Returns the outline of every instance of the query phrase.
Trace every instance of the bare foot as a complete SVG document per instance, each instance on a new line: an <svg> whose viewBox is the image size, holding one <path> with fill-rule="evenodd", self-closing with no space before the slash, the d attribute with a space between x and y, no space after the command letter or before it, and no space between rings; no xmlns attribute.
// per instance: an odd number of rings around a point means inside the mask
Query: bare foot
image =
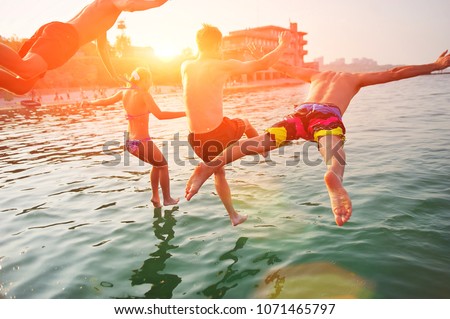
<svg viewBox="0 0 450 319"><path fill-rule="evenodd" d="M188 181L186 186L185 193L185 198L189 201L199 190L205 181L213 174L215 168L209 167L204 163L200 163L195 169Z"/></svg>
<svg viewBox="0 0 450 319"><path fill-rule="evenodd" d="M328 171L324 177L325 183L327 187L330 199L333 215L334 213L336 224L339 226L341 226L349 220L352 214L352 206L350 198L347 192L344 188L342 184L341 180L333 171Z"/></svg>
<svg viewBox="0 0 450 319"><path fill-rule="evenodd" d="M236 213L235 216L231 217L230 215L230 219L233 226L237 226L237 225L241 224L247 220L248 216L249 215L240 215Z"/></svg>
<svg viewBox="0 0 450 319"><path fill-rule="evenodd" d="M152 198L151 201L154 207L157 208L161 208L162 206L162 205L159 198L158 199L154 198Z"/></svg>
<svg viewBox="0 0 450 319"><path fill-rule="evenodd" d="M164 199L164 206L168 206L175 205L179 202L179 198L174 199L174 198L171 197L167 200Z"/></svg>

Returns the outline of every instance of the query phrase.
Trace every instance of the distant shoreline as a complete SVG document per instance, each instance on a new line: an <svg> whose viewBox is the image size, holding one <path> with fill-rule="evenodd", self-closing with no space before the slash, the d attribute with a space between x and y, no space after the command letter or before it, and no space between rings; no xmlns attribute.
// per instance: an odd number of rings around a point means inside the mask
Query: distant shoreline
<svg viewBox="0 0 450 319"><path fill-rule="evenodd" d="M36 90L38 98L34 99L40 101L41 106L25 106L21 104L21 101L26 100L33 100L31 93L20 96L12 96L11 100L6 100L0 97L0 110L11 110L27 108L52 107L66 105L76 105L85 100L92 100L103 97L110 96L122 88L118 87L113 87L109 88L102 88L102 94L99 89L91 88L87 88L82 90L78 90L73 88L65 89L61 88L50 90ZM175 93L180 90L180 86L172 85L174 86L165 86L154 86L151 90L151 95L156 96L162 94L168 94ZM58 99L54 98L57 94ZM49 93L52 91L56 93Z"/></svg>
<svg viewBox="0 0 450 319"><path fill-rule="evenodd" d="M244 83L228 84L224 89L224 94L230 94L279 87L285 87L305 84L304 81L293 79L277 79L275 80L270 80L256 81ZM81 92L74 89L54 89L55 92L68 92L77 97L70 99L54 100L54 94L48 94L42 95L42 106L57 106L74 104L78 104L84 100L81 96ZM12 100L7 101L7 100L0 99L0 110L10 110L26 108L26 106L21 105L20 101L32 99L29 94L28 95L18 96L14 96ZM162 85L160 86L154 86L151 90L151 94L155 96L162 94L180 93L182 89L181 89L180 85ZM85 99L94 99L96 89L88 89L83 92L86 94ZM450 71L444 72L433 72L425 75L449 75ZM103 88L107 95L112 91L114 92L121 88ZM59 94L63 97L66 93Z"/></svg>
<svg viewBox="0 0 450 319"><path fill-rule="evenodd" d="M63 98L59 100L54 99L55 94L50 94L51 89L41 95L41 106L37 106L37 108L42 107L79 104L84 100L96 99L96 89L86 89L82 91L73 89L54 89L53 92L62 92L58 95ZM224 94L231 94L239 92L245 92L270 88L287 86L300 85L306 83L302 81L293 79L278 79L274 80L255 81L244 83L228 84L224 89ZM26 106L20 104L22 100L31 100L30 94L21 96L14 96L10 101L0 99L0 110L10 110L26 108ZM154 86L151 90L151 94L155 96L163 94L172 94L182 92L181 85L163 85L161 86ZM107 96L115 92L121 88L104 88L104 91ZM67 93L70 93L70 98L66 97ZM85 99L81 97L81 94L85 95Z"/></svg>

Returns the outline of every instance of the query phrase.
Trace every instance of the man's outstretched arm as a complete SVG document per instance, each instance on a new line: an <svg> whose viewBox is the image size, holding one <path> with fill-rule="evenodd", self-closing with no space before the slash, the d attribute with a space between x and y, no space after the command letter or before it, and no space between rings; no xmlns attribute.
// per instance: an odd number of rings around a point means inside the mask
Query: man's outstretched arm
<svg viewBox="0 0 450 319"><path fill-rule="evenodd" d="M289 76L289 77L302 80L306 82L311 82L312 77L317 74L321 72L319 71L314 69L301 67L292 66L286 63L280 61L271 67L274 69Z"/></svg>
<svg viewBox="0 0 450 319"><path fill-rule="evenodd" d="M127 11L131 12L138 11L142 11L150 9L159 7L166 3L169 0L113 0L115 6L123 11Z"/></svg>
<svg viewBox="0 0 450 319"><path fill-rule="evenodd" d="M317 74L321 72L315 69L301 67L293 66L287 63L281 61L277 61L272 67L274 69L289 76L289 77L302 80L306 82L311 82L312 77ZM250 44L248 48L251 54L254 58L259 59L263 56L262 48L258 47L254 44Z"/></svg>
<svg viewBox="0 0 450 319"><path fill-rule="evenodd" d="M118 76L112 64L110 54L110 46L106 36L106 32L100 36L96 39L97 45L97 49L103 63L108 72L113 79L119 83L123 84L124 80L118 77Z"/></svg>
<svg viewBox="0 0 450 319"><path fill-rule="evenodd" d="M105 98L98 99L90 101L83 101L81 105L82 106L90 105L97 106L106 106L114 104L122 100L123 95L123 91L121 90L109 97Z"/></svg>
<svg viewBox="0 0 450 319"><path fill-rule="evenodd" d="M260 58L256 60L244 62L236 60L230 60L226 61L223 66L226 72L240 74L248 73L252 73L258 71L268 69L280 59L284 52L288 47L290 43L291 38L291 34L286 31L279 34L279 43L276 48Z"/></svg>
<svg viewBox="0 0 450 319"><path fill-rule="evenodd" d="M404 79L418 76L428 74L434 71L442 70L450 66L450 54L447 54L448 49L441 54L435 62L427 64L419 65L410 65L398 67L383 72L363 73L358 74L359 79L361 87L366 86L380 84Z"/></svg>

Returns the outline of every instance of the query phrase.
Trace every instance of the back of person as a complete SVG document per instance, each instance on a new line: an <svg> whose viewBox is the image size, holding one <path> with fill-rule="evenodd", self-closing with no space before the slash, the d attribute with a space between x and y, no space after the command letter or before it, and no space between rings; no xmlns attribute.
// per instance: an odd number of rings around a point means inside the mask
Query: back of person
<svg viewBox="0 0 450 319"><path fill-rule="evenodd" d="M360 88L358 85L358 78L356 74L340 72L327 71L318 73L312 77L310 89L305 102L312 102L322 104L333 104L339 107L342 115L344 114L351 100L358 92Z"/></svg>
<svg viewBox="0 0 450 319"><path fill-rule="evenodd" d="M229 74L220 71L220 64L223 63L219 60L207 59L209 60L197 60L187 62L183 67L182 80L183 78L183 93L187 114L188 125L191 132L198 133L202 133L210 131L219 126L223 118L223 106L222 102L223 96L223 86Z"/></svg>
<svg viewBox="0 0 450 319"><path fill-rule="evenodd" d="M95 40L99 37L99 33L104 33L114 25L121 12L114 4L114 0L96 0L83 8L81 12L67 22L73 25L79 34L79 44L82 45L91 41Z"/></svg>
<svg viewBox="0 0 450 319"><path fill-rule="evenodd" d="M150 113L145 104L144 95L149 93L144 91L132 89L127 89L123 91L123 105L128 121L128 130L130 139L137 139L141 140L149 138L148 128L149 122L149 115Z"/></svg>

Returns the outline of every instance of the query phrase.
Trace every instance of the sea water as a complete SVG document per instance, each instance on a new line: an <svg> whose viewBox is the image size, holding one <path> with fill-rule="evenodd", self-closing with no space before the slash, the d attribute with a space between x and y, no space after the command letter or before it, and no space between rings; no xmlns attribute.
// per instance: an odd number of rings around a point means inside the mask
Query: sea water
<svg viewBox="0 0 450 319"><path fill-rule="evenodd" d="M250 218L243 225L232 227L210 179L189 203L183 199L185 184L198 160L186 143L187 127L185 118L161 121L151 117L150 134L168 158L173 196L182 198L177 206L154 209L150 202L149 165L140 162L122 150L127 123L120 105L105 107L83 107L72 105L0 112L0 294L5 298L450 298L450 266L450 75L435 75L416 78L362 89L343 118L347 128L345 185L352 199L354 212L351 220L341 228L335 225L323 179L325 166L314 144L297 141L271 153L269 157L250 156L229 165L226 169L236 209ZM245 117L261 132L304 100L308 87L303 85L226 94L224 102L226 116ZM162 110L181 110L183 106L180 91L154 96Z"/></svg>

